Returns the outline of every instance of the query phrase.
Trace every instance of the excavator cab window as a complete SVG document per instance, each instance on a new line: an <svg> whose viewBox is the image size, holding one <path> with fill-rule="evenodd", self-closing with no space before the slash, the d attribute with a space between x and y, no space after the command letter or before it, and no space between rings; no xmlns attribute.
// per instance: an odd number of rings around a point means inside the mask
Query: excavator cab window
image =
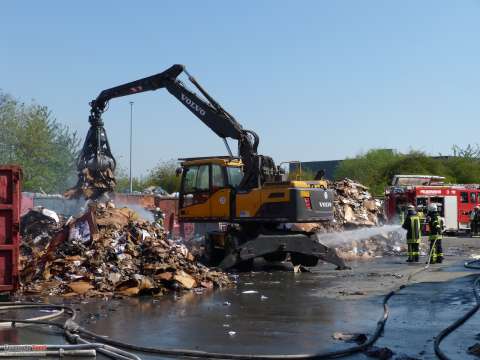
<svg viewBox="0 0 480 360"><path fill-rule="evenodd" d="M184 168L183 176L182 203L182 207L188 206L196 204L202 203L208 200L210 192L210 186L209 165L201 165L199 166L192 166Z"/></svg>
<svg viewBox="0 0 480 360"><path fill-rule="evenodd" d="M237 188L241 181L243 177L243 172L241 167L229 166L227 166L228 184L233 187Z"/></svg>
<svg viewBox="0 0 480 360"><path fill-rule="evenodd" d="M212 164L212 193L222 188L225 188L225 183L226 185L225 178L223 169L224 168L217 164Z"/></svg>

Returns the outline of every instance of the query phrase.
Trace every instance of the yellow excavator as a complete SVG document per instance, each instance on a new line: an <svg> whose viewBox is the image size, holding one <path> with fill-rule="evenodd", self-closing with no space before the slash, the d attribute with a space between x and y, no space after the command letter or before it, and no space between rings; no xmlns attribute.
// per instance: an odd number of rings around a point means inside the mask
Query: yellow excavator
<svg viewBox="0 0 480 360"><path fill-rule="evenodd" d="M164 88L223 140L229 155L225 156L190 158L180 159L181 167L176 171L181 178L181 186L179 194L179 222L220 222L228 224L224 231L215 231L206 235L206 254L203 260L209 265L225 269L234 268L247 269L251 267L254 258L262 257L269 261L284 261L288 256L293 265L315 266L319 259L335 264L338 269L346 269L345 264L335 251L320 243L315 233L289 231L289 224L294 223L333 221L334 193L328 189L326 180L304 181L289 181L280 167L276 166L272 158L256 153L260 138L254 131L244 129L236 119L219 105L187 71L184 66L177 64L158 74L104 90L90 103L91 109L89 119L91 125L77 163L79 179L76 189L82 189L85 197L96 198L114 190L115 182L114 173L116 162L111 152L101 116L111 99L157 89ZM183 72L202 95L193 92L178 78ZM238 140L238 155L234 155L226 138Z"/></svg>

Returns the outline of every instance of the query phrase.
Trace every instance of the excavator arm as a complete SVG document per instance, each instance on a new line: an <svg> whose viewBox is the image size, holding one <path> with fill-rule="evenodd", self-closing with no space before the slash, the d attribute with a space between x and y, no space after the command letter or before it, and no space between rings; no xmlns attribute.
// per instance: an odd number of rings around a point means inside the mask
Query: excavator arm
<svg viewBox="0 0 480 360"><path fill-rule="evenodd" d="M86 198L95 198L103 193L113 191L115 184L114 171L117 163L111 152L101 114L106 110L109 100L142 92L165 88L189 110L216 134L223 139L230 156L233 156L226 138L231 138L238 141L238 154L244 165L244 177L239 187L243 189L249 189L260 185L271 178L277 171L272 158L256 154L259 141L258 134L250 130L243 129L233 116L223 109L186 70L183 65L176 64L161 73L104 90L91 102L89 121L91 125L77 163L77 168L79 175L79 182L75 188L96 188L94 192L87 193L83 192ZM206 100L205 100L189 89L177 78L184 71L189 80L200 92ZM78 191L74 194L79 195Z"/></svg>

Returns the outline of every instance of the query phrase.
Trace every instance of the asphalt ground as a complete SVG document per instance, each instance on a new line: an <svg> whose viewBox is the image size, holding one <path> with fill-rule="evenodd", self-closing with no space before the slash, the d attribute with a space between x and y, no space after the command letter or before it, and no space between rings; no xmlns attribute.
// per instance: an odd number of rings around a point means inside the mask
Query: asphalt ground
<svg viewBox="0 0 480 360"><path fill-rule="evenodd" d="M66 300L79 310L80 325L105 336L139 345L247 354L289 354L322 352L341 349L354 345L332 338L335 332L372 334L382 313L382 299L385 294L407 284L389 302L391 312L383 335L375 346L390 348L394 354L392 359L436 359L433 348L433 337L476 304L472 290L473 281L480 273L464 268L463 262L473 254L480 254L480 240L467 238L445 238L444 243L446 262L425 269L425 257L417 264L406 264L406 258L389 256L365 261L349 262L353 270L337 271L329 264L321 264L306 273L295 273L287 266L263 267L254 272L238 275L236 288L199 293L192 292L156 298L102 299ZM465 350L477 342L475 337L480 331L480 315L476 315L443 342L442 349L453 359L476 359ZM0 343L18 344L25 343L65 343L58 331L48 327L0 329ZM370 359L366 354L357 354L346 359ZM138 354L144 359L155 359L160 357ZM61 299L50 298L44 300L59 303Z"/></svg>

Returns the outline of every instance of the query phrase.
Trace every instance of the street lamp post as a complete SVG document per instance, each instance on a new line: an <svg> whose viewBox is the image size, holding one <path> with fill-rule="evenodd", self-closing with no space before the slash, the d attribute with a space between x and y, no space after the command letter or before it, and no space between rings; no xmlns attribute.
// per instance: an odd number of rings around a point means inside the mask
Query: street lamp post
<svg viewBox="0 0 480 360"><path fill-rule="evenodd" d="M133 106L134 102L130 101L130 143L129 170L129 190L131 195L133 191L132 166L132 140L133 120Z"/></svg>

